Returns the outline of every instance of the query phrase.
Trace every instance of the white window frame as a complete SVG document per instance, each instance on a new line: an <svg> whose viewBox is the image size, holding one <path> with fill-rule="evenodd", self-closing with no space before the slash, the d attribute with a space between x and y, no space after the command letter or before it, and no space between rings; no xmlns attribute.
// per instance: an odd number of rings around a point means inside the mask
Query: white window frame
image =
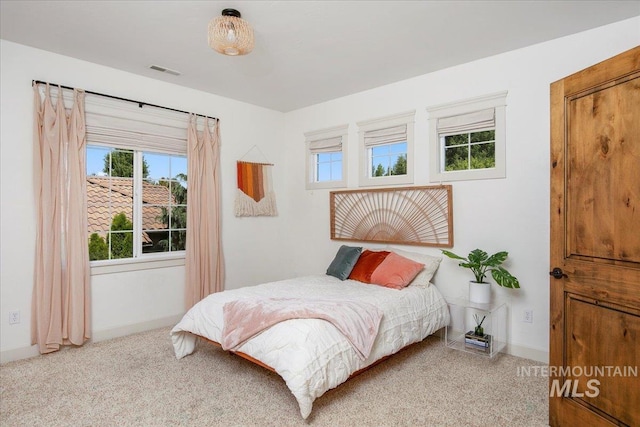
<svg viewBox="0 0 640 427"><path fill-rule="evenodd" d="M453 181L506 178L506 102L507 90L487 95L456 102L426 108L429 115L429 151L430 157L429 166L429 174L431 183ZM495 168L449 171L444 171L444 137L438 132L438 119L446 118L480 111L493 108L495 115ZM480 128L467 131L471 133L478 131L487 130L485 126Z"/></svg>
<svg viewBox="0 0 640 427"><path fill-rule="evenodd" d="M359 187L371 186L390 185L404 185L413 183L414 147L414 134L415 110L394 115L357 122L359 129L360 173ZM376 177L371 177L370 150L365 147L365 136L366 132L384 129L402 125L406 125L407 145L407 173L404 175L396 175Z"/></svg>
<svg viewBox="0 0 640 427"><path fill-rule="evenodd" d="M93 267L135 262L142 262L168 259L185 258L186 250L169 251L165 252L144 253L142 248L143 216L143 160L144 154L164 154L179 157L186 157L186 154L168 153L160 151L138 150L140 149L130 148L133 153L133 198L132 210L133 216L132 220L133 226L132 234L133 238L133 250L132 257L90 261L90 265ZM110 149L116 148L109 145L92 143L88 141L87 146ZM117 149L124 149L121 146Z"/></svg>
<svg viewBox="0 0 640 427"><path fill-rule="evenodd" d="M304 133L305 137L306 163L306 189L311 190L318 189L342 188L347 186L347 157L348 125L341 125L333 127ZM313 153L310 147L311 143L334 138L341 138L341 147L340 151L336 150L335 152L342 152L342 180L320 181L316 181L317 172L316 167L317 164L316 159L317 153Z"/></svg>

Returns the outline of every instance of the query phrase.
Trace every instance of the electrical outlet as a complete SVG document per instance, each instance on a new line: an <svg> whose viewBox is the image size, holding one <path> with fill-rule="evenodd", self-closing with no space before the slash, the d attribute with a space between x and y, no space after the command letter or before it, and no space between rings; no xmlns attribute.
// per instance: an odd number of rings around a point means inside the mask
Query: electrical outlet
<svg viewBox="0 0 640 427"><path fill-rule="evenodd" d="M522 321L528 323L533 323L533 310L529 309L523 311L523 317Z"/></svg>
<svg viewBox="0 0 640 427"><path fill-rule="evenodd" d="M10 311L9 314L9 324L16 324L20 323L20 311Z"/></svg>

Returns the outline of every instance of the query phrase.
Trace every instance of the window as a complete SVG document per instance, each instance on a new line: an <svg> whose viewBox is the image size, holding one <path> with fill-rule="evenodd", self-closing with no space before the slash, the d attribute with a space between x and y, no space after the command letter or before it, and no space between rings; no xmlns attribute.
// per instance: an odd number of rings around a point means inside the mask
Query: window
<svg viewBox="0 0 640 427"><path fill-rule="evenodd" d="M405 184L413 182L413 127L415 111L394 116L370 120L358 123L359 129L359 141L361 156L361 179L360 186L375 185L386 185Z"/></svg>
<svg viewBox="0 0 640 427"><path fill-rule="evenodd" d="M307 176L306 189L327 188L346 187L346 147L348 124L336 127L315 131L305 133L305 139L307 147Z"/></svg>
<svg viewBox="0 0 640 427"><path fill-rule="evenodd" d="M97 274L183 264L186 246L187 174L187 127L189 118L187 114L158 109L151 106L140 108L136 104L85 94L86 140L87 233L92 273Z"/></svg>
<svg viewBox="0 0 640 427"><path fill-rule="evenodd" d="M185 250L186 234L187 174L187 158L183 156L89 145L87 149L87 194L89 255L91 261L136 258L159 252L179 252Z"/></svg>
<svg viewBox="0 0 640 427"><path fill-rule="evenodd" d="M505 108L507 91L495 94L451 104L429 108L430 142L430 181L435 182L476 179L502 178L506 177L505 168Z"/></svg>
<svg viewBox="0 0 640 427"><path fill-rule="evenodd" d="M315 154L314 164L315 168L314 175L315 182L338 181L342 181L342 151L334 151L336 152L320 153Z"/></svg>
<svg viewBox="0 0 640 427"><path fill-rule="evenodd" d="M394 143L371 147L370 153L371 163L371 177L376 177L398 175L406 175L406 167L407 145L406 141L402 142Z"/></svg>
<svg viewBox="0 0 640 427"><path fill-rule="evenodd" d="M483 130L485 131L457 133L451 135L441 136L444 140L442 144L443 150L441 167L446 171L489 169L495 167L495 129Z"/></svg>

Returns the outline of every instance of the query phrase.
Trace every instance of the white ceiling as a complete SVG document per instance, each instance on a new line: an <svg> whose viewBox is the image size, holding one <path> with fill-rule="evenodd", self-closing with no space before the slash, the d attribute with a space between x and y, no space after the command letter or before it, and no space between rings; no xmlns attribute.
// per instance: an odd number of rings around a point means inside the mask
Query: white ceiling
<svg viewBox="0 0 640 427"><path fill-rule="evenodd" d="M0 35L3 39L285 112L481 58L549 40L640 15L640 1L185 1L13 1L1 0ZM225 57L209 48L207 42L207 23L227 7L238 9L255 30L256 44L253 52L243 57ZM182 76L174 76L148 69L152 64L180 71Z"/></svg>

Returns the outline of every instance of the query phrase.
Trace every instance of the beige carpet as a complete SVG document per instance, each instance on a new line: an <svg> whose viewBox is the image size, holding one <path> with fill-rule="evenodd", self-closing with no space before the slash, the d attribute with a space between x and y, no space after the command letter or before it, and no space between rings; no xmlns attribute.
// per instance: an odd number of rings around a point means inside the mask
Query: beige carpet
<svg viewBox="0 0 640 427"><path fill-rule="evenodd" d="M279 376L210 345L201 343L195 353L181 360L175 359L169 336L169 329L165 328L63 351L49 355L2 365L0 369L0 425L6 426L361 426L547 426L548 412L547 378L518 376L518 367L541 365L537 362L501 354L493 361L445 348L439 339L430 337L315 400L313 411L307 421L302 419L295 399Z"/></svg>

